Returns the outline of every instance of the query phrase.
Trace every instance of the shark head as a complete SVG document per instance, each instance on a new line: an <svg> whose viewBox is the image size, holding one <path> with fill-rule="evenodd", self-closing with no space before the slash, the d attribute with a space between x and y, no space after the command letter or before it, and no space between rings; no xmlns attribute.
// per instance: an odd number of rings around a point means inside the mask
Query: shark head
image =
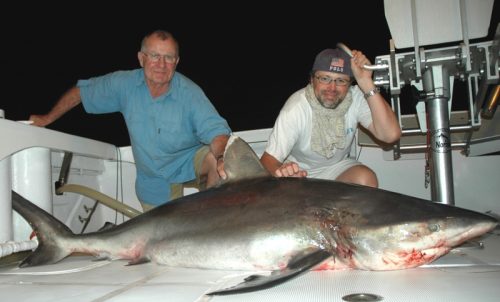
<svg viewBox="0 0 500 302"><path fill-rule="evenodd" d="M396 215L386 215L378 219L372 219L375 223L363 224L354 224L336 234L336 249L337 261L348 267L354 267L369 270L393 270L411 268L430 263L466 241L484 234L494 229L498 223L496 219L488 215L452 206L430 202L426 204L412 207L418 211L403 213Z"/></svg>
<svg viewBox="0 0 500 302"><path fill-rule="evenodd" d="M372 270L390 270L411 268L427 264L446 254L453 248L470 239L485 233L493 229L496 223L486 221L468 222L460 218L451 218L440 220L436 219L427 221L417 222L411 222L403 224L383 227L369 232L360 232L361 239L357 244L358 249L353 261L357 261L356 267Z"/></svg>

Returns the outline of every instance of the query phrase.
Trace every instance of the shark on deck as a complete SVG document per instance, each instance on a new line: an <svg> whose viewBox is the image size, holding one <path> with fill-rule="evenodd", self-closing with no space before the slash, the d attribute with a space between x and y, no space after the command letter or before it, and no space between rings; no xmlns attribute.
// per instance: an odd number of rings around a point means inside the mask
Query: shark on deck
<svg viewBox="0 0 500 302"><path fill-rule="evenodd" d="M312 269L327 269L346 268L368 270L394 270L412 268L429 263L446 254L454 247L494 229L498 221L491 216L466 209L442 204L380 189L326 180L302 178L275 178L268 174L251 148L243 139L232 136L226 148L224 158L228 181L216 187L180 198L153 209L112 228L93 233L75 234L65 225L43 210L13 191L13 208L30 223L38 238L38 247L19 266L24 267L55 263L76 252L94 255L100 258L129 260L132 265L151 261L162 265L209 269L271 271L269 275L252 275L238 285L208 293L218 295L253 291L274 286Z"/></svg>

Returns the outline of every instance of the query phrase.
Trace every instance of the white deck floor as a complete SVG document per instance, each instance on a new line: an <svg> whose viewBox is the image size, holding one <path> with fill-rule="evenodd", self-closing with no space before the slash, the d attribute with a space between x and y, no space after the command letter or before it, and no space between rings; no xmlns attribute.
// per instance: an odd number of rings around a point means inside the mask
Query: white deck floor
<svg viewBox="0 0 500 302"><path fill-rule="evenodd" d="M2 295L2 301L23 301L38 302L69 301L73 302L88 301L190 301L320 301L344 301L342 297L350 294L361 293L375 294L382 297L384 302L395 301L468 301L499 301L500 292L500 231L499 227L492 233L480 239L484 248L472 247L463 247L455 250L430 265L413 269L381 272L352 270L338 271L312 271L273 288L255 292L224 296L207 296L203 293L237 282L250 273L244 272L190 269L161 266L151 263L126 267L126 261L94 261L88 256L76 256L70 257L55 265L20 269L13 265L0 267L0 291Z"/></svg>

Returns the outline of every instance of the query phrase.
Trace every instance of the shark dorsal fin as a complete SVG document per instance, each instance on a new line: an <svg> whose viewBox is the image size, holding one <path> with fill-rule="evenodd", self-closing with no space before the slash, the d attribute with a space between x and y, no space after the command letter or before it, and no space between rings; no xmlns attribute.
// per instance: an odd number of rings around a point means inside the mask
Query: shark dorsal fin
<svg viewBox="0 0 500 302"><path fill-rule="evenodd" d="M271 175L263 166L260 162L259 158L252 148L248 144L248 143L238 136L232 135L229 139L224 154L224 169L227 175L227 179L223 183L237 181L247 179L262 177L271 177Z"/></svg>

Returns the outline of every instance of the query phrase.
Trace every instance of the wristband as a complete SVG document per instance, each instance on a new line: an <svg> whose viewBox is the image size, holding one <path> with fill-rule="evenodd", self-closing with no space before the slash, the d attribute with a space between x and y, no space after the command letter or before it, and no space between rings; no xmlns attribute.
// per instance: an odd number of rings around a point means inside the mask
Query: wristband
<svg viewBox="0 0 500 302"><path fill-rule="evenodd" d="M378 93L380 93L380 89L377 87L376 87L372 89L371 90L364 94L364 98L367 99L372 96Z"/></svg>

